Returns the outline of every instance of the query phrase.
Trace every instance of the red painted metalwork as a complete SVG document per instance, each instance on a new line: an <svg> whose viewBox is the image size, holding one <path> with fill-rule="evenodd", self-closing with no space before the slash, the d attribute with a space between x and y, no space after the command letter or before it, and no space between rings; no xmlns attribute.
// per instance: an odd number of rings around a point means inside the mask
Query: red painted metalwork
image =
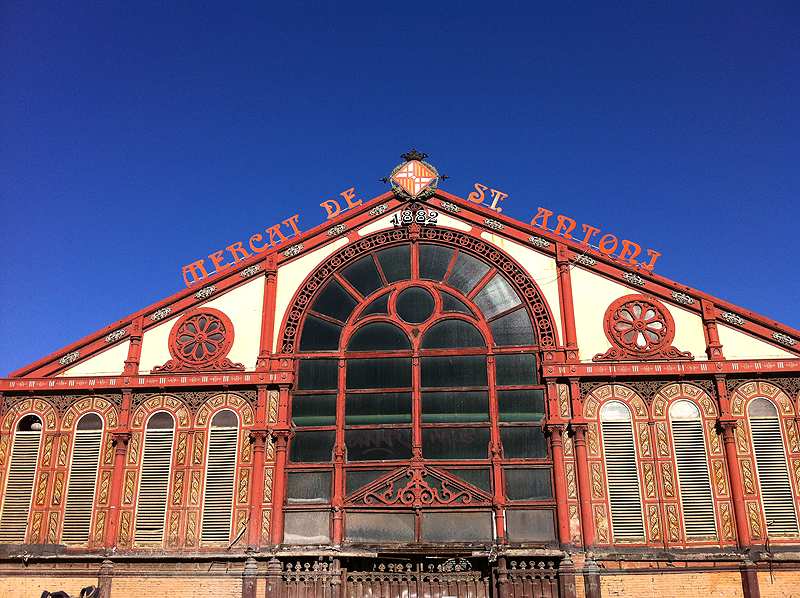
<svg viewBox="0 0 800 598"><path fill-rule="evenodd" d="M694 359L690 353L680 351L671 345L675 335L675 326L671 314L662 304L645 295L627 295L617 299L607 308L604 318L604 332L612 347L606 353L596 355L593 361L610 360L630 360L671 359L688 360Z"/></svg>
<svg viewBox="0 0 800 598"><path fill-rule="evenodd" d="M562 243L557 243L556 258L559 275L558 283L560 308L568 362L578 362L578 349L573 297L571 279L571 266L567 247Z"/></svg>
<svg viewBox="0 0 800 598"><path fill-rule="evenodd" d="M234 330L232 322L223 312L212 308L204 307L196 310L191 310L179 318L171 329L168 346L172 358L163 365L154 367L152 373L189 371L193 372L223 370L244 370L244 364L234 364L226 357L234 342Z"/></svg>

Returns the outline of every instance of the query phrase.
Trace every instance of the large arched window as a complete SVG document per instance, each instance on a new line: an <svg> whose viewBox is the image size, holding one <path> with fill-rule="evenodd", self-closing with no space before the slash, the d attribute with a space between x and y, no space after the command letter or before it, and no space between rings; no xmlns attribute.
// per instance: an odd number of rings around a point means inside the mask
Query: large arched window
<svg viewBox="0 0 800 598"><path fill-rule="evenodd" d="M798 535L798 522L778 412L774 404L766 398L755 398L750 403L747 410L756 463L756 470L767 527L769 537L794 536Z"/></svg>
<svg viewBox="0 0 800 598"><path fill-rule="evenodd" d="M716 537L716 528L713 497L710 481L707 455L701 415L699 408L692 402L687 400L678 400L672 404L669 410L683 518L686 535L689 540L699 538Z"/></svg>
<svg viewBox="0 0 800 598"><path fill-rule="evenodd" d="M6 484L3 490L2 506L0 510L0 543L24 543L28 523L42 435L42 419L36 415L30 414L20 419L14 434L10 464Z"/></svg>
<svg viewBox="0 0 800 598"><path fill-rule="evenodd" d="M633 432L631 412L623 402L614 400L605 403L600 411L603 448L605 460L612 530L615 542L644 542L644 529L641 494Z"/></svg>
<svg viewBox="0 0 800 598"><path fill-rule="evenodd" d="M91 412L80 418L75 429L71 462L67 488L62 540L66 544L83 544L89 541L103 434L103 422L99 415Z"/></svg>
<svg viewBox="0 0 800 598"><path fill-rule="evenodd" d="M407 243L374 250L331 276L312 300L300 333L296 391L292 395L291 416L295 431L289 449L285 529L287 542L323 542L330 538L328 506L334 496L345 502L345 541L490 541L492 537L491 497L493 492L504 495L516 512L546 506L541 515L519 516L513 528L517 540L550 540L553 534L551 466L541 424L544 414L544 395L537 379L537 344L527 305L498 268L461 249L425 243ZM397 492L414 474L427 489L435 489L429 510L413 512ZM446 510L443 505L459 492L470 497L468 513L463 500ZM492 448L503 458L503 474L491 468ZM341 463L342 475L334 477L332 463ZM413 463L415 474L406 471Z"/></svg>
<svg viewBox="0 0 800 598"><path fill-rule="evenodd" d="M216 413L210 423L208 456L204 489L201 542L230 542L238 440L238 418L233 411L226 409Z"/></svg>
<svg viewBox="0 0 800 598"><path fill-rule="evenodd" d="M146 424L139 490L137 500L134 540L140 543L159 543L163 542L167 502L170 479L175 421L170 413L160 411L152 415Z"/></svg>

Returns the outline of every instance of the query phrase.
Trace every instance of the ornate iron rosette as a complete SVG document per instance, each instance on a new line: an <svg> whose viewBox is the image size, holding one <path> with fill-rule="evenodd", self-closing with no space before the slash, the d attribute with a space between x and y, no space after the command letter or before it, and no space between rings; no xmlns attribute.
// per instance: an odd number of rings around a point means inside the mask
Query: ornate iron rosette
<svg viewBox="0 0 800 598"><path fill-rule="evenodd" d="M244 365L232 363L227 357L234 340L234 331L232 322L222 311L207 307L188 312L178 319L171 330L168 347L173 358L163 365L155 367L151 372L224 370L244 370Z"/></svg>
<svg viewBox="0 0 800 598"><path fill-rule="evenodd" d="M663 304L645 295L628 295L615 300L607 309L604 316L604 333L613 346L604 354L597 354L593 360L666 359L693 359L690 353L679 351L671 345L675 334L675 326L671 314Z"/></svg>

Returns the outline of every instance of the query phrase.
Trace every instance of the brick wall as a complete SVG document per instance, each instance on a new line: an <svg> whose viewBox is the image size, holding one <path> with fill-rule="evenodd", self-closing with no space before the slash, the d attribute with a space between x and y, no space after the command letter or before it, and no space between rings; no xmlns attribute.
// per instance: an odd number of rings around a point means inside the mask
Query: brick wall
<svg viewBox="0 0 800 598"><path fill-rule="evenodd" d="M711 572L666 573L610 575L601 574L602 598L610 598L616 596L669 596L673 598L721 597L728 598L743 598L741 576L739 572Z"/></svg>
<svg viewBox="0 0 800 598"><path fill-rule="evenodd" d="M800 571L773 571L771 575L769 571L758 573L758 579L760 588L761 598L796 598L800 593Z"/></svg>
<svg viewBox="0 0 800 598"><path fill-rule="evenodd" d="M204 576L200 577L124 577L113 578L111 597L101 597L104 598L133 598L139 596L157 596L165 598L185 598L189 596L212 596L216 598L241 598L242 584L241 578Z"/></svg>
<svg viewBox="0 0 800 598"><path fill-rule="evenodd" d="M77 577L54 576L50 577L21 575L7 575L0 571L0 597L5 598L39 598L43 591L55 592L61 590L68 592L71 596L77 596L82 588L89 586L98 586L98 577L87 577L83 578Z"/></svg>

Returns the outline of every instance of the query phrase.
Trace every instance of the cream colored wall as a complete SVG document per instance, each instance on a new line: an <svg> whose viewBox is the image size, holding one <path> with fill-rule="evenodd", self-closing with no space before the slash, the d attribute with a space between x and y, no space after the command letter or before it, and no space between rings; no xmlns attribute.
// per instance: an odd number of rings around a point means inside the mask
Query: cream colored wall
<svg viewBox="0 0 800 598"><path fill-rule="evenodd" d="M393 212L385 217L377 220L359 229L358 232L359 236L365 236L375 232L393 227L393 225L390 221L391 216L392 218Z"/></svg>
<svg viewBox="0 0 800 598"><path fill-rule="evenodd" d="M77 364L73 367L58 375L67 377L72 376L117 375L123 374L124 369L124 362L128 355L129 345L129 340L116 346Z"/></svg>
<svg viewBox="0 0 800 598"><path fill-rule="evenodd" d="M781 358L798 359L796 356L773 345L764 341L754 338L744 333L733 328L718 322L717 327L724 356L728 359L748 359Z"/></svg>
<svg viewBox="0 0 800 598"><path fill-rule="evenodd" d="M563 344L563 333L557 280L558 276L556 263L554 259L510 240L487 232L482 232L481 237L507 253L517 261L528 273L538 286L549 306L555 322L559 341Z"/></svg>
<svg viewBox="0 0 800 598"><path fill-rule="evenodd" d="M143 335L140 356L139 372L143 374L148 373L156 366L163 366L171 357L168 347L169 335L172 328L178 318L173 317L152 328L145 331Z"/></svg>
<svg viewBox="0 0 800 598"><path fill-rule="evenodd" d="M675 335L672 345L681 351L688 351L694 356L695 360L707 360L705 335L704 335L702 319L699 315L675 306L663 303L669 310L673 318L675 325Z"/></svg>
<svg viewBox="0 0 800 598"><path fill-rule="evenodd" d="M282 331L281 327L283 319L292 298L309 273L325 259L333 253L350 242L349 237L343 236L329 244L289 263L279 269L277 274L275 319L274 332L272 342L272 351L276 351L277 343Z"/></svg>
<svg viewBox="0 0 800 598"><path fill-rule="evenodd" d="M458 219L449 216L438 211L437 226L455 229L465 232L469 232L473 229L471 225Z"/></svg>
<svg viewBox="0 0 800 598"><path fill-rule="evenodd" d="M641 291L612 281L579 267L575 267L571 272L579 357L581 361L591 361L594 356L608 350L611 346L604 333L603 318L608 307L614 300L627 295L641 294ZM679 351L690 351L696 360L706 360L705 341L701 317L687 310L661 302L669 311L675 323L676 332L673 344Z"/></svg>
<svg viewBox="0 0 800 598"><path fill-rule="evenodd" d="M228 359L235 363L243 363L247 371L255 370L259 350L263 308L263 298L265 282L265 276L259 276L243 285L202 305L220 310L229 317L233 325L235 334L234 343L228 355Z"/></svg>

